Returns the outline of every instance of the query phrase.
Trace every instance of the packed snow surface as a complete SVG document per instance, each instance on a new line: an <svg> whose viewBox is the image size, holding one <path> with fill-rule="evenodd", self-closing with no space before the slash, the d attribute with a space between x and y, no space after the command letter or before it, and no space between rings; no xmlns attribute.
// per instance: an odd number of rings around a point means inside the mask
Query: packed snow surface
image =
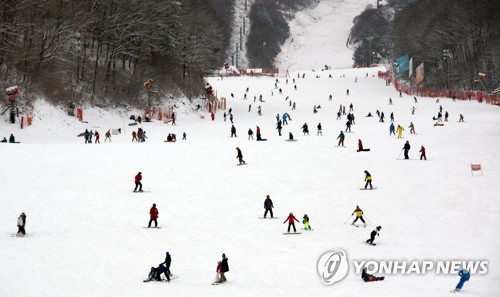
<svg viewBox="0 0 500 297"><path fill-rule="evenodd" d="M303 296L446 296L459 280L455 275L388 275L383 282L365 283L351 270L344 280L332 286L323 286L316 271L317 259L328 250L345 249L350 260L361 259L423 260L484 259L490 261L487 275L473 275L460 294L468 296L500 296L499 183L500 111L498 107L474 102L454 102L450 99L419 98L416 104L411 96L399 97L399 93L375 76L377 68L308 72L300 80L294 72L287 81L281 76L275 90L275 77L209 78L219 96L226 96L233 113L238 138L230 138L230 117L224 122L221 109L212 122L208 113L177 103L178 125L173 126L157 121L128 127L130 113L111 112L96 108L84 110L84 124L41 101L36 103L34 125L22 130L1 120L0 136L15 135L20 144L0 144L2 155L0 221L0 296L30 297L45 296ZM167 250L172 256L171 272L179 277L169 283L143 283L151 267L163 262ZM346 148L336 147L339 131L345 129L346 117L335 120L340 105L348 106L353 103L355 124L346 136ZM285 236L286 225L282 224L290 211L300 220L307 213L314 231L300 230L302 223L296 223L301 235ZM217 263L223 252L229 257L228 283L212 287ZM369 220L367 228L356 228L345 223L358 204ZM79 134L87 128L100 131L102 144L85 144ZM276 220L261 220L266 194L274 201ZM27 216L27 237L15 238L17 216L23 211ZM389 116L393 111L396 123L404 126L403 140L389 135ZM146 229L152 203L158 204L160 229ZM450 115L449 121L437 128L432 120L441 104ZM145 143L131 143L131 132L138 127L146 129L148 138ZM291 119L278 137L275 115L289 113ZM247 140L247 129L260 127L266 142ZM143 172L144 193L132 193L134 175ZM375 191L359 191L364 184L364 169L372 174ZM374 247L363 243L378 224L383 227ZM405 141L411 143L410 160L397 160ZM122 134L112 136L112 143L104 143L104 133L111 128L122 128ZM241 148L247 166L237 166L236 147ZM470 162L483 164L483 175L470 172ZM420 161L418 151L421 145L426 146L428 161ZM371 152L356 153L358 138ZM176 133L178 142L164 143L168 133ZM380 123L375 114L376 109L386 114L385 123ZM303 136L300 128L306 122L311 134ZM323 136L315 135L318 122L323 125ZM284 141L291 131L298 142ZM414 123L417 134L409 135L410 122ZM460 112L465 116L465 123L458 122ZM313 105L321 106L318 113L313 113ZM289 105L290 100L298 106L293 111ZM265 102L254 101L261 93ZM262 116L256 115L259 104L262 108ZM187 132L187 140L180 140L183 132ZM248 86L248 100L242 99ZM387 104L390 96L395 104ZM370 111L375 117L365 117Z"/></svg>

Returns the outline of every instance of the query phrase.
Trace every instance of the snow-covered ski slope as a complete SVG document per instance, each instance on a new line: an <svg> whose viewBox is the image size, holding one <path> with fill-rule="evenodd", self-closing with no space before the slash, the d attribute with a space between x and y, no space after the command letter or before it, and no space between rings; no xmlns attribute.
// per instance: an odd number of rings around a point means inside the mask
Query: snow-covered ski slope
<svg viewBox="0 0 500 297"><path fill-rule="evenodd" d="M371 4L375 6L376 0L321 0L319 4L313 8L306 10L297 12L293 20L289 23L290 29L290 38L288 38L283 46L281 51L276 60L279 68L284 71L288 70L308 70L322 68L326 65L336 68L341 68L352 67L353 63L352 56L354 50L345 46L353 23L353 19L363 11L367 5Z"/></svg>
<svg viewBox="0 0 500 297"><path fill-rule="evenodd" d="M322 285L316 271L317 260L325 251L344 248L350 260L363 259L424 260L489 259L489 273L484 276L473 275L461 294L468 296L500 296L499 192L500 162L498 155L500 125L499 108L475 102L454 102L443 98L439 104L429 98L419 98L417 105L409 95L400 98L394 89L375 77L376 69L349 69L307 73L304 79L296 79L297 92L290 77L288 86L280 77L281 96L274 87L274 78L241 78L209 79L220 96L227 96L239 138L230 138L230 121L224 122L220 111L213 122L207 113L204 120L187 108L179 109L178 125L172 127L155 122L142 124L149 138L145 144L132 143L127 117L95 109L85 110L86 125L65 116L63 111L38 103L34 126L21 131L3 121L0 125L0 137L13 131L22 144L0 144L2 159L0 198L0 297L73 296L287 296L445 296L456 285L459 277L428 274L424 276L387 275L384 282L364 283L351 269L346 279L330 287ZM179 277L169 283L143 282L150 268L162 262L166 251L172 254L171 272ZM102 138L107 128L124 128L123 135L113 136L113 143L86 144L75 136L86 128L93 129L97 126ZM339 131L345 129L346 119L336 120L338 106L354 104L355 124L346 136L346 148L335 147ZM282 224L290 211L300 219L308 213L313 231L294 236L283 236L287 226ZM212 287L217 263L223 252L229 257L228 283ZM370 221L366 229L343 224L357 205L361 207ZM298 142L288 142L277 134L275 115L289 113L292 120L283 129L283 136L292 131ZM389 113L394 111L396 123L404 126L404 140L389 136ZM27 214L27 238L10 237L16 232L16 220L21 211ZM158 205L160 229L146 229L149 209L154 202ZM267 194L273 199L277 220L262 220L264 200ZM451 116L443 127L432 126L440 104ZM260 126L266 142L247 141L247 129ZM132 193L134 175L142 170L145 193ZM365 169L372 173L375 191L361 191ZM378 224L383 227L374 247L363 243ZM410 161L397 160L406 139L411 143ZM484 175L470 176L470 162L482 162ZM365 116L369 111L374 115L377 109L386 113L386 123ZM241 147L247 166L237 166L236 147ZM420 144L427 148L428 161L417 161ZM177 133L178 143L164 143L167 133ZM371 152L356 153L358 138ZM307 122L311 135L303 137L300 126ZM417 135L409 135L409 122L415 123ZM323 136L316 136L316 124L323 124ZM286 96L297 104L296 110L290 109ZM263 95L264 103L253 102L253 96ZM458 123L458 113L465 114L465 123ZM322 105L317 114L312 113L313 105ZM263 116L257 116L257 105L262 105ZM246 87L250 89L247 100L242 100ZM179 141L184 130L188 141ZM395 105L387 105L391 96ZM409 109L417 108L414 116Z"/></svg>

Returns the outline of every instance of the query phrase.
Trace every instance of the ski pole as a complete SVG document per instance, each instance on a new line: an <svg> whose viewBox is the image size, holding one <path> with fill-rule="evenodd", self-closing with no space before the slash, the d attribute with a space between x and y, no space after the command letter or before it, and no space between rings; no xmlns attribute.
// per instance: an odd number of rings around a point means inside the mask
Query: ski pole
<svg viewBox="0 0 500 297"><path fill-rule="evenodd" d="M353 215L352 215L343 223L345 224L350 220Z"/></svg>
<svg viewBox="0 0 500 297"><path fill-rule="evenodd" d="M404 149L403 148L398 156L397 160L399 160L402 153Z"/></svg>

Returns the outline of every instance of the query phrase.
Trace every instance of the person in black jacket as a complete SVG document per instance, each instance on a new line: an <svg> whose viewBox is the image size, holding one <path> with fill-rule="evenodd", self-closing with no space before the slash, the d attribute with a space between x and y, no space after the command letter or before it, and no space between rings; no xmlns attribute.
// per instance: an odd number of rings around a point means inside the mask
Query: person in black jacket
<svg viewBox="0 0 500 297"><path fill-rule="evenodd" d="M408 153L411 147L410 146L409 141L406 141L406 142L403 148L404 150L404 159L409 159Z"/></svg>
<svg viewBox="0 0 500 297"><path fill-rule="evenodd" d="M158 281L161 281L161 274L164 273L166 277L168 282L170 281L170 276L169 276L167 267L164 266L162 262L156 269L156 276Z"/></svg>
<svg viewBox="0 0 500 297"><path fill-rule="evenodd" d="M220 282L224 282L227 281L226 276L225 278L225 273L229 271L228 260L224 252L222 255L222 264L221 271Z"/></svg>
<svg viewBox="0 0 500 297"><path fill-rule="evenodd" d="M166 275L167 273L170 277L172 275L170 271L171 260L171 256L168 251L167 253L166 251L166 256L165 261L161 264L165 264L167 271Z"/></svg>
<svg viewBox="0 0 500 297"><path fill-rule="evenodd" d="M273 214L272 207L273 209L273 204L272 200L271 200L269 195L267 195L267 196L264 203L265 212L264 214L264 218L266 218L268 212L270 212L271 218L273 218Z"/></svg>
<svg viewBox="0 0 500 297"><path fill-rule="evenodd" d="M244 160L243 159L242 153L239 147L237 147L236 150L237 150L237 154L236 159L237 157L239 161L239 165L246 164Z"/></svg>
<svg viewBox="0 0 500 297"><path fill-rule="evenodd" d="M11 134L9 138L9 143L15 143L15 138L13 134Z"/></svg>
<svg viewBox="0 0 500 297"><path fill-rule="evenodd" d="M375 238L375 236L379 236L379 231L381 230L381 226L377 226L379 227L376 227L376 229L372 231L370 235L370 239L366 240L366 244L367 243L374 245L376 245L373 242Z"/></svg>

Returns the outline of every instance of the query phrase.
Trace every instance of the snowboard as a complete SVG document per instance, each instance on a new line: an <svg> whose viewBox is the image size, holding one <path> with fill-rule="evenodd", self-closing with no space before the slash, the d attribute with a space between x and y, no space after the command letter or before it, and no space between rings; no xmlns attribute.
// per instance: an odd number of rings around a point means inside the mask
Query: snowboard
<svg viewBox="0 0 500 297"><path fill-rule="evenodd" d="M378 281L382 281L386 278L383 276L381 277L375 277L368 279L364 280L364 282L371 282Z"/></svg>
<svg viewBox="0 0 500 297"><path fill-rule="evenodd" d="M217 282L213 282L212 285L219 285L223 283Z"/></svg>
<svg viewBox="0 0 500 297"><path fill-rule="evenodd" d="M339 147L346 148L346 146L337 146L339 145L335 146L335 147Z"/></svg>
<svg viewBox="0 0 500 297"><path fill-rule="evenodd" d="M361 150L357 150L357 152L366 152L371 150L369 149L365 149Z"/></svg>
<svg viewBox="0 0 500 297"><path fill-rule="evenodd" d="M177 141L175 140L170 140L172 141L164 140L164 142L169 143L174 143Z"/></svg>
<svg viewBox="0 0 500 297"><path fill-rule="evenodd" d="M283 233L284 235L288 235L301 234L301 232L286 232L288 233Z"/></svg>
<svg viewBox="0 0 500 297"><path fill-rule="evenodd" d="M376 246L376 244L374 243L372 243L364 242L369 245Z"/></svg>
<svg viewBox="0 0 500 297"><path fill-rule="evenodd" d="M299 140L296 139L291 139L293 140L287 139L284 141L291 142L295 142Z"/></svg>
<svg viewBox="0 0 500 297"><path fill-rule="evenodd" d="M269 217L263 218L265 217L257 217L260 219L278 219L278 217L272 217L274 218Z"/></svg>
<svg viewBox="0 0 500 297"><path fill-rule="evenodd" d="M360 188L360 190L374 190L378 188L376 187L372 188L371 189L369 188L364 189L366 188Z"/></svg>
<svg viewBox="0 0 500 297"><path fill-rule="evenodd" d="M237 164L237 166L247 165L247 163L243 163L245 164Z"/></svg>
<svg viewBox="0 0 500 297"><path fill-rule="evenodd" d="M146 226L142 228L151 229L161 229L162 227L161 226L155 227L149 227Z"/></svg>
<svg viewBox="0 0 500 297"><path fill-rule="evenodd" d="M308 231L314 231L314 229L310 228L312 229L307 229L301 228L301 230Z"/></svg>
<svg viewBox="0 0 500 297"><path fill-rule="evenodd" d="M148 193L151 191L146 191L142 190L144 191L132 191L132 193Z"/></svg>

